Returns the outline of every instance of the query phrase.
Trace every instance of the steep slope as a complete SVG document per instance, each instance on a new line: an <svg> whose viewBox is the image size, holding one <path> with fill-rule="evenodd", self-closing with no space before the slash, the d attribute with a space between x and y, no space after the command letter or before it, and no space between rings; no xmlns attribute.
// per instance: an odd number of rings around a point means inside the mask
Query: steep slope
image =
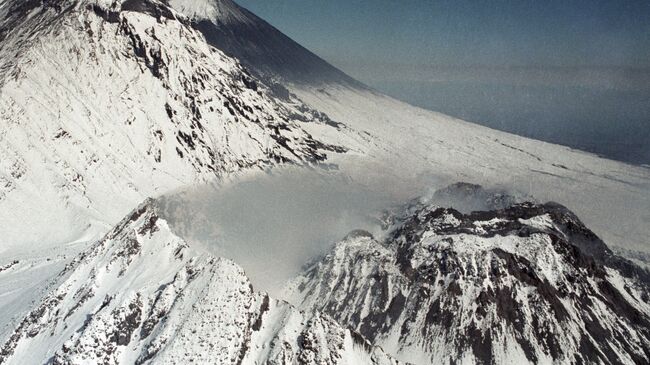
<svg viewBox="0 0 650 365"><path fill-rule="evenodd" d="M3 1L0 5L5 18L1 25L3 41L0 46L0 154L0 217L5 246L65 242L75 239L91 225L98 225L97 231L104 232L142 199L182 186L200 183L250 169L262 169L279 164L321 164L331 154L342 153L355 143L345 147L344 127L294 99L278 100L264 84L250 75L238 62L207 44L204 37L187 24L182 15L160 2L149 0L117 2L106 6L100 1L61 1ZM342 136L336 145L323 144L306 131L306 127Z"/></svg>
<svg viewBox="0 0 650 365"><path fill-rule="evenodd" d="M171 0L170 3L173 7L189 17L194 27L203 33L209 43L236 58L262 78L272 81L277 81L277 87L282 88L281 84L301 84L305 85L342 84L360 88L365 88L362 84L343 73L300 45L260 18L230 0Z"/></svg>
<svg viewBox="0 0 650 365"><path fill-rule="evenodd" d="M386 236L376 239L366 232L354 232L336 246L330 254L312 265L287 290L287 298L306 311L320 311L353 328L401 360L418 364L499 363L641 364L650 361L650 275L626 260L614 255L574 214L558 204L520 203L504 209L463 214L453 209L416 202L388 216Z"/></svg>
<svg viewBox="0 0 650 365"><path fill-rule="evenodd" d="M191 247L171 232L167 223L159 214L154 201L149 200L134 211L102 239L80 255L59 274L49 294L18 322L15 330L0 337L0 364L50 363L57 364L100 363L105 364L184 364L188 363L241 364L396 364L379 349L371 346L360 336L341 327L326 316L306 316L289 305L254 291L243 271L233 262L208 255Z"/></svg>

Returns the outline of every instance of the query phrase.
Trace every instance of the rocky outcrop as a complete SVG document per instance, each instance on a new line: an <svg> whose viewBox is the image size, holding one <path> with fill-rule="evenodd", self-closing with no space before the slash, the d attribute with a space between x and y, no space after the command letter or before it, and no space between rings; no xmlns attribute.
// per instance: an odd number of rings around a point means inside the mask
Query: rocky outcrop
<svg viewBox="0 0 650 365"><path fill-rule="evenodd" d="M351 235L335 247L334 251L310 267L287 290L292 302L304 310L322 312L351 327L401 360L418 364L503 363L639 364L650 360L650 306L648 302L648 275L646 271L617 256L572 213L560 204L521 203L502 209L463 214L455 210L425 203L415 203L392 214L385 237L377 238L359 234Z"/></svg>

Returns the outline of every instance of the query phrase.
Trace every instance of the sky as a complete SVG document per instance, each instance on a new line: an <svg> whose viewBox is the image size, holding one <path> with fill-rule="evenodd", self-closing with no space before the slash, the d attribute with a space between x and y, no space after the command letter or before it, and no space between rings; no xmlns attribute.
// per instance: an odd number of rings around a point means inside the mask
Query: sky
<svg viewBox="0 0 650 365"><path fill-rule="evenodd" d="M578 1L494 0L490 1L374 0L240 0L239 3L265 19L296 40L331 61L358 63L370 59L377 62L447 65L492 65L617 66L650 67L650 1L603 0Z"/></svg>
<svg viewBox="0 0 650 365"><path fill-rule="evenodd" d="M237 0L240 4L257 14L298 42L357 79L388 94L416 105L515 133L576 147L628 162L650 164L650 91L650 1L622 0L559 1L503 0L482 1L384 0Z"/></svg>

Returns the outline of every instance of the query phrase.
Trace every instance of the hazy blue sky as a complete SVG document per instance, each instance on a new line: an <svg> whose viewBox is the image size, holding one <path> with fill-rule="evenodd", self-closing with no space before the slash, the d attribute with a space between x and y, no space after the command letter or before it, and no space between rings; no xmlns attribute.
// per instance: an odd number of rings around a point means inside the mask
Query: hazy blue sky
<svg viewBox="0 0 650 365"><path fill-rule="evenodd" d="M575 1L503 0L482 1L386 0L242 0L238 2L261 16L298 41L325 57L336 61L361 63L370 60L374 62L409 63L446 65L547 65L650 66L650 1L602 0Z"/></svg>
<svg viewBox="0 0 650 365"><path fill-rule="evenodd" d="M369 85L410 103L511 132L572 146L630 162L650 164L650 0L598 0L580 1L532 0L450 1L414 0L236 0L312 51Z"/></svg>

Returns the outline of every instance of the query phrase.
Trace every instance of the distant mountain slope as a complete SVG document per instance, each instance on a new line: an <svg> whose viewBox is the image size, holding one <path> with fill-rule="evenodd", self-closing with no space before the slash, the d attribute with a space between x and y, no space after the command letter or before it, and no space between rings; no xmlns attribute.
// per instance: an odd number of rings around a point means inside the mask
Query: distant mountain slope
<svg viewBox="0 0 650 365"><path fill-rule="evenodd" d="M360 336L341 327L328 317L303 314L288 304L254 291L243 270L231 261L214 257L193 248L171 232L168 225L158 212L154 201L149 200L135 210L102 239L76 258L57 277L52 289L19 324L14 332L0 338L0 364L73 364L90 363L113 364L185 364L189 363L236 364L397 364L379 349L372 346Z"/></svg>
<svg viewBox="0 0 650 365"><path fill-rule="evenodd" d="M643 364L650 360L650 274L612 253L575 215L560 205L523 203L506 208L465 214L433 204L416 202L387 216L386 237L374 238L368 232L354 232L336 246L332 252L306 269L305 274L290 285L287 294L293 303L307 311L320 311L355 329L399 359L417 364L514 364L537 363L588 364Z"/></svg>

